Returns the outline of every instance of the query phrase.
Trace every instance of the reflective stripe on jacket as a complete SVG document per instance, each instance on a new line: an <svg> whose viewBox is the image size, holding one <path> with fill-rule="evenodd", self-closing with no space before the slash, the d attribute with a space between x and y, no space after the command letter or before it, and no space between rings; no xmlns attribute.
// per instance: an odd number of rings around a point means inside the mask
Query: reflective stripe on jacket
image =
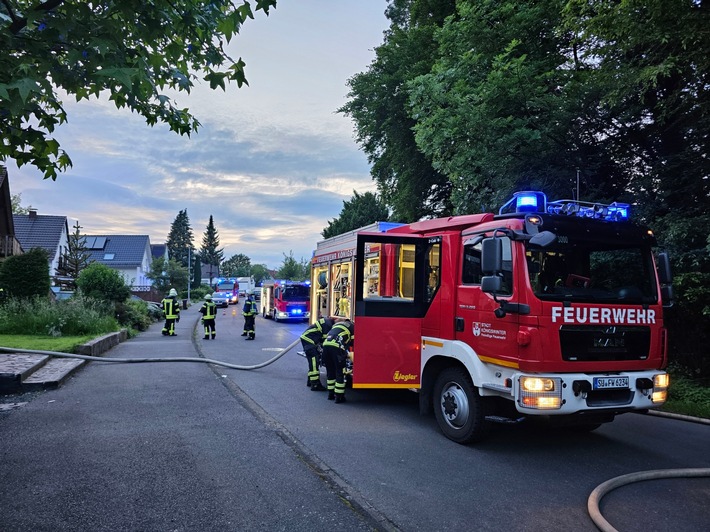
<svg viewBox="0 0 710 532"><path fill-rule="evenodd" d="M336 323L329 332L326 339L323 343L324 347L329 346L336 347L345 351L351 346L354 340L354 327L352 322L345 322L343 323Z"/></svg>
<svg viewBox="0 0 710 532"><path fill-rule="evenodd" d="M202 304L204 305L200 308L200 312L204 317L206 319L215 319L217 312L216 304L212 301L208 301Z"/></svg>
<svg viewBox="0 0 710 532"><path fill-rule="evenodd" d="M168 319L174 319L178 317L180 312L179 305L177 301L174 297L169 297L162 300L162 305L165 316Z"/></svg>

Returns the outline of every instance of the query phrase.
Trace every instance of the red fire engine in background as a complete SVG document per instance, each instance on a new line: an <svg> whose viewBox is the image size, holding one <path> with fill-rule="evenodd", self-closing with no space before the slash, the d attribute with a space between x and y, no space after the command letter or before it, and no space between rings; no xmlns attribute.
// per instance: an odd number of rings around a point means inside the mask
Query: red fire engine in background
<svg viewBox="0 0 710 532"><path fill-rule="evenodd" d="M351 379L353 388L404 388L418 391L422 413L433 411L441 429L453 441L467 444L484 438L493 422L510 422L536 418L581 430L592 430L623 412L641 411L663 405L667 395L667 341L662 308L672 303L671 278L667 254L658 254L658 271L651 248L656 244L652 231L630 222L628 204L599 205L570 200L548 201L541 192L520 192L495 215L491 213L451 217L355 232L336 250L329 241L322 241L314 255L312 273L314 315L334 315L333 309L342 310L333 300L346 284L351 303L339 315L355 319L356 339ZM348 277L333 277L347 269Z"/></svg>
<svg viewBox="0 0 710 532"><path fill-rule="evenodd" d="M236 278L220 278L216 280L214 287L215 292L223 293L228 294L229 301L227 302L230 304L238 304L239 292L239 284Z"/></svg>
<svg viewBox="0 0 710 532"><path fill-rule="evenodd" d="M261 292L261 309L263 318L270 318L276 321L287 320L308 320L310 316L310 302L309 298L310 290L309 282L300 282L284 280L278 280L276 281L266 281L262 283Z"/></svg>

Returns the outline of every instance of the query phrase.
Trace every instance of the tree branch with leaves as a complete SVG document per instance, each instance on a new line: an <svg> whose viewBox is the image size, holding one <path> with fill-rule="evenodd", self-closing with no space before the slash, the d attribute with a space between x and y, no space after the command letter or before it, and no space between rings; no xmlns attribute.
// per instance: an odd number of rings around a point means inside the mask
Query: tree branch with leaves
<svg viewBox="0 0 710 532"><path fill-rule="evenodd" d="M254 18L254 11L263 11L267 16L277 0L256 0L254 9L249 1L238 3L228 0L106 0L95 2L66 2L62 0L0 0L0 104L0 129L3 133L3 141L0 145L0 161L11 159L19 165L31 164L52 179L72 165L71 159L52 135L56 128L68 119L61 97L62 92L75 97L77 101L105 95L119 108L126 108L143 116L151 127L160 121L180 135L189 135L201 125L187 108L178 108L165 90L189 93L197 79L207 81L211 89L222 88L233 81L240 87L247 83L242 58L235 60L227 55L223 46L236 35L247 20Z"/></svg>

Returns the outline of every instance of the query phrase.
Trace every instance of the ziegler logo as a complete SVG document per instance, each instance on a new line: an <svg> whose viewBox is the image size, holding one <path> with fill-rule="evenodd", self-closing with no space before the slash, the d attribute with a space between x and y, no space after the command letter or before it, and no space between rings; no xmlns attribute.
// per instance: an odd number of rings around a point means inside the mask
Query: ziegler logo
<svg viewBox="0 0 710 532"><path fill-rule="evenodd" d="M397 370L394 374L393 377L393 381L396 382L406 382L413 381L417 379L418 375L409 374L405 374L401 373Z"/></svg>

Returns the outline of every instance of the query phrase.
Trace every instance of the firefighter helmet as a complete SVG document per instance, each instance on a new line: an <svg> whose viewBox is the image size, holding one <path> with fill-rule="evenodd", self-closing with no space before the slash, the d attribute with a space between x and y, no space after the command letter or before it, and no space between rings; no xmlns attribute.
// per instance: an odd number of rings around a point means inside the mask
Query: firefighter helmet
<svg viewBox="0 0 710 532"><path fill-rule="evenodd" d="M205 300L210 301L212 300L212 298L211 294L206 294L204 297Z"/></svg>
<svg viewBox="0 0 710 532"><path fill-rule="evenodd" d="M169 296L176 296L178 295L176 289L172 288L171 288L169 292Z"/></svg>

